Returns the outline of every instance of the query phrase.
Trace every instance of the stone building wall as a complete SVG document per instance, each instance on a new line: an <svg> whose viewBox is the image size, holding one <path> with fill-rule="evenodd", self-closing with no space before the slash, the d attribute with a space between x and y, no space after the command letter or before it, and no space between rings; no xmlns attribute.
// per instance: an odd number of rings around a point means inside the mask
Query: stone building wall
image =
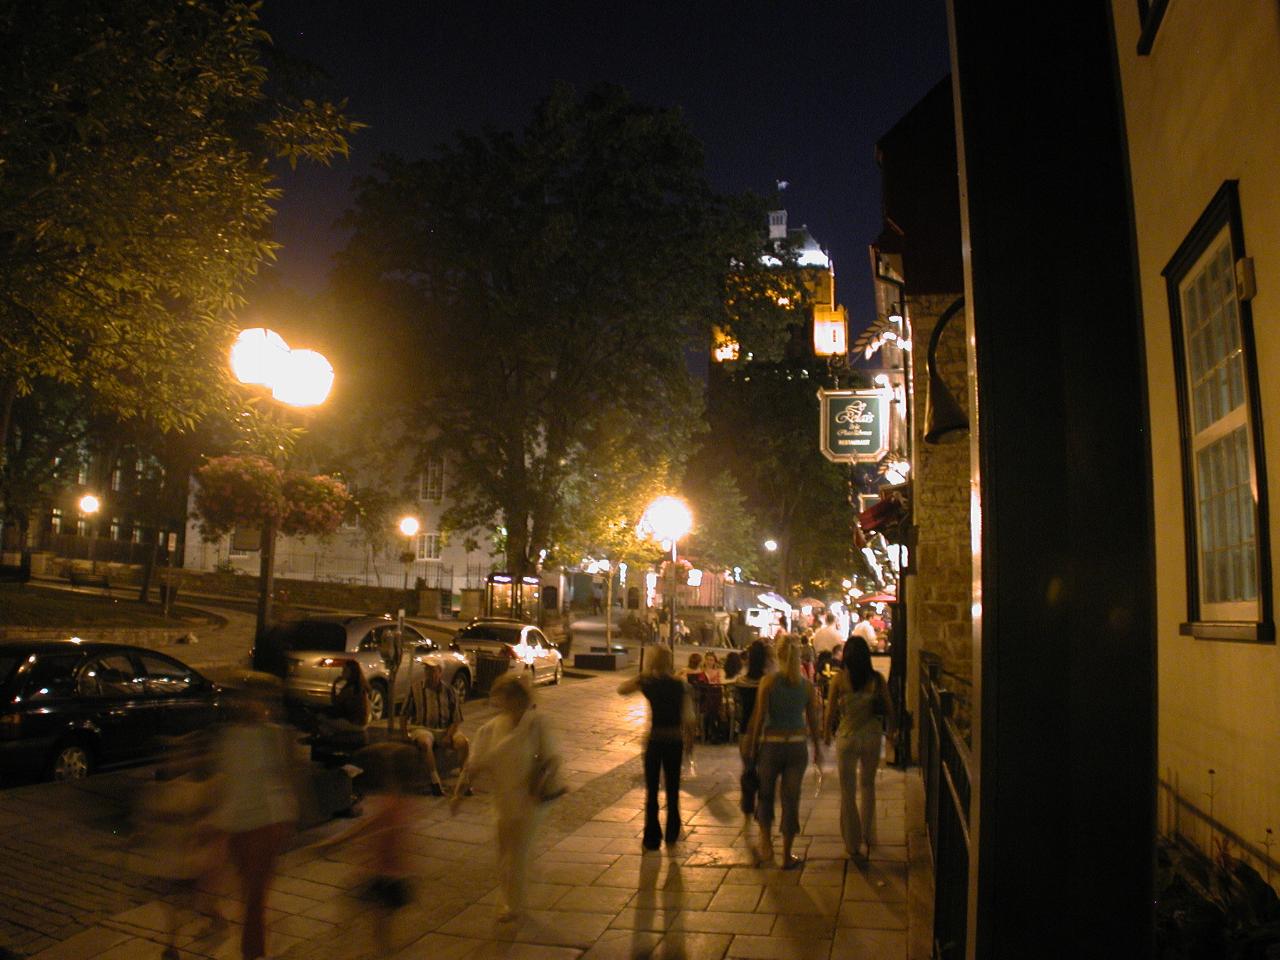
<svg viewBox="0 0 1280 960"><path fill-rule="evenodd" d="M914 520L918 535L913 564L916 572L908 588L909 662L910 689L915 687L920 649L940 655L945 671L967 679L972 676L972 635L971 602L972 567L969 514L970 463L968 439L936 446L924 443L926 397L928 392L927 345L938 318L954 300L956 295L932 295L908 299L913 343L911 354L915 398L912 411ZM938 355L942 376L963 409L968 410L964 315L953 316L940 340Z"/></svg>

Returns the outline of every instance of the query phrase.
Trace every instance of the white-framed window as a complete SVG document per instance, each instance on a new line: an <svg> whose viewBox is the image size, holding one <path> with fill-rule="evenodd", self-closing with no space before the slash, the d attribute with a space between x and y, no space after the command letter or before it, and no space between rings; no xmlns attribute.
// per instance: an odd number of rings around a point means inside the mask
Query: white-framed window
<svg viewBox="0 0 1280 960"><path fill-rule="evenodd" d="M444 492L444 459L440 456L432 455L427 460L423 471L420 475L420 482L419 499L428 502L439 503L443 500Z"/></svg>
<svg viewBox="0 0 1280 960"><path fill-rule="evenodd" d="M142 544L143 530L141 525L136 522L131 529L131 542L135 544Z"/></svg>
<svg viewBox="0 0 1280 960"><path fill-rule="evenodd" d="M63 531L64 518L62 509L57 507L51 508L51 531L56 534L61 534Z"/></svg>
<svg viewBox="0 0 1280 960"><path fill-rule="evenodd" d="M110 539L114 541L121 539L122 523L120 517L112 517L109 528L110 532Z"/></svg>
<svg viewBox="0 0 1280 960"><path fill-rule="evenodd" d="M84 537L88 535L88 522L83 518L77 518L76 530L77 536Z"/></svg>
<svg viewBox="0 0 1280 960"><path fill-rule="evenodd" d="M416 559L423 561L440 561L441 538L439 533L421 533L416 538Z"/></svg>
<svg viewBox="0 0 1280 960"><path fill-rule="evenodd" d="M1181 430L1187 559L1188 622L1182 626L1185 634L1208 639L1273 640L1265 487L1260 479L1265 473L1256 409L1257 379L1249 305L1237 291L1236 266L1243 254L1243 231L1235 182L1223 186L1164 272L1167 279L1175 350Z"/></svg>
<svg viewBox="0 0 1280 960"><path fill-rule="evenodd" d="M89 481L89 471L87 463L82 460L78 467L77 476L77 484L82 485L87 485Z"/></svg>
<svg viewBox="0 0 1280 960"><path fill-rule="evenodd" d="M123 475L123 469L118 463L112 471L110 479L110 488L114 491L120 491L122 487Z"/></svg>

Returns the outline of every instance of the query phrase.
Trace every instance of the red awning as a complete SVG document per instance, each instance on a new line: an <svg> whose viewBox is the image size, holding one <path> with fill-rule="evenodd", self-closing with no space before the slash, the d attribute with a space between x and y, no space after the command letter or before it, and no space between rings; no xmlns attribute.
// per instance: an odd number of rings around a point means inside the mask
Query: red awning
<svg viewBox="0 0 1280 960"><path fill-rule="evenodd" d="M851 603L857 605L873 603L896 603L898 598L894 595L885 593L877 593L855 598Z"/></svg>

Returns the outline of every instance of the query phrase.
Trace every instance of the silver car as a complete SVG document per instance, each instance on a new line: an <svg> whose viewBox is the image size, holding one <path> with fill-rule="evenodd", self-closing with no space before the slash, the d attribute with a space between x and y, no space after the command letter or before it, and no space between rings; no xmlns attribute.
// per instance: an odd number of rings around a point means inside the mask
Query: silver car
<svg viewBox="0 0 1280 960"><path fill-rule="evenodd" d="M356 660L370 686L371 720L385 719L391 690L390 654L398 624L388 617L362 616L318 616L277 624L254 649L254 667L284 678L286 700L319 709L333 704L334 688L346 661ZM461 701L466 699L472 685L472 670L463 654L441 646L408 624L403 627L400 662L395 677L394 701L398 706L407 700L410 682L421 678L424 662L438 663L443 669L443 682L452 686Z"/></svg>
<svg viewBox="0 0 1280 960"><path fill-rule="evenodd" d="M498 673L514 671L524 672L532 683L546 682L558 685L562 676L562 655L537 626L516 620L493 617L474 619L454 636L453 646L463 652L479 674L478 659L480 655L487 655L490 662L506 661L505 669L500 669ZM490 676L485 679L490 683L494 677Z"/></svg>

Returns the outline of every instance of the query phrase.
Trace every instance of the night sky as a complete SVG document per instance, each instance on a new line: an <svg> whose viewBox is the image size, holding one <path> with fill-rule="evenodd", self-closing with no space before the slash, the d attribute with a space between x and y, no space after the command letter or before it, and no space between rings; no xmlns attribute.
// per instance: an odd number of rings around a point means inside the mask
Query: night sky
<svg viewBox="0 0 1280 960"><path fill-rule="evenodd" d="M276 272L284 284L318 293L343 235L333 225L349 202L351 182L382 152L421 157L460 130L523 127L554 81L565 80L582 90L602 80L621 84L640 102L680 107L706 148L708 175L719 190L768 192L780 178L790 182L785 196L792 226L805 223L836 260L839 299L848 306L855 330L870 321L873 309L866 245L880 230L879 178L873 144L949 70L944 0L812 2L561 2L353 2L349 0L266 0L264 25L285 52L320 66L329 76L328 96L349 98L349 113L370 126L355 137L351 162L285 173L276 236L284 245Z"/></svg>

